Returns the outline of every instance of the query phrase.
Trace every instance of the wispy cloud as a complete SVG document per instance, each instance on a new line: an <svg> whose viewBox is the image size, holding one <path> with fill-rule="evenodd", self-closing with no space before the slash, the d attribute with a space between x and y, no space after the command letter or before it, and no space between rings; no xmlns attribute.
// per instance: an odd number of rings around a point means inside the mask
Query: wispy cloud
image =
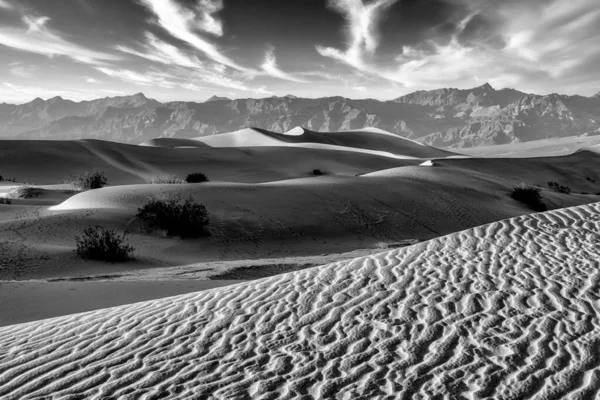
<svg viewBox="0 0 600 400"><path fill-rule="evenodd" d="M166 88L171 88L176 85L168 79L165 75L158 72L148 71L141 73L136 71L125 69L116 69L104 67L96 67L97 70L111 77L119 79L130 83L147 86L156 86Z"/></svg>
<svg viewBox="0 0 600 400"><path fill-rule="evenodd" d="M363 0L330 0L328 4L331 8L344 15L347 21L346 33L348 38L348 47L344 51L330 47L316 46L317 51L323 56L333 58L359 69L366 69L366 64L364 58L367 55L373 54L377 48L379 43L378 29L378 23L384 11L399 0L379 0L365 4Z"/></svg>
<svg viewBox="0 0 600 400"><path fill-rule="evenodd" d="M7 26L0 26L0 44L23 51L49 56L64 56L79 62L90 64L99 64L109 61L114 61L120 59L117 56L92 50L64 39L57 33L47 26L50 18L45 16L39 17L25 15L21 17L24 26L20 28L16 28Z"/></svg>
<svg viewBox="0 0 600 400"><path fill-rule="evenodd" d="M9 0L0 0L0 9L4 9L9 10L13 9L15 7L10 3L7 1Z"/></svg>
<svg viewBox="0 0 600 400"><path fill-rule="evenodd" d="M99 84L103 83L101 81L96 79L92 77L85 77L85 81L86 83L95 84Z"/></svg>
<svg viewBox="0 0 600 400"><path fill-rule="evenodd" d="M597 0L575 0L567 2L559 0L534 0L526 2L507 0L486 1L472 0L451 0L467 8L461 20L454 21L457 28L450 38L432 38L416 46L399 49L395 66L379 66L370 57L378 47L377 22L382 10L394 1L381 1L365 4L360 0L337 0L330 3L333 8L345 16L348 21L347 31L350 41L345 51L317 46L317 51L323 56L336 59L360 71L399 83L408 88L436 88L442 86L460 86L486 81L500 87L518 85L524 89L541 90L554 80L565 91L582 91L584 83L598 78L596 66L600 60L600 7Z"/></svg>
<svg viewBox="0 0 600 400"><path fill-rule="evenodd" d="M170 65L174 64L179 66L195 68L204 66L197 58L188 55L178 48L157 38L156 36L149 32L146 32L147 43L143 47L144 51L138 51L125 46L116 46L117 50L150 60L159 63Z"/></svg>
<svg viewBox="0 0 600 400"><path fill-rule="evenodd" d="M265 55L265 58L261 68L267 74L273 77L288 81L302 83L306 83L307 81L296 77L293 75L285 72L280 69L277 64L276 58L273 47L269 47Z"/></svg>
<svg viewBox="0 0 600 400"><path fill-rule="evenodd" d="M172 0L140 0L140 2L152 11L157 18L157 23L174 37L187 43L203 53L212 60L237 70L247 72L252 70L242 66L223 54L219 48L197 34L194 30L199 29L212 34L218 35L222 35L222 26L220 22L214 18L213 13L222 7L221 1L198 0L193 10L184 8Z"/></svg>
<svg viewBox="0 0 600 400"><path fill-rule="evenodd" d="M21 77L28 77L32 76L35 70L35 67L31 65L25 65L19 62L16 62L9 64L9 73L14 76Z"/></svg>

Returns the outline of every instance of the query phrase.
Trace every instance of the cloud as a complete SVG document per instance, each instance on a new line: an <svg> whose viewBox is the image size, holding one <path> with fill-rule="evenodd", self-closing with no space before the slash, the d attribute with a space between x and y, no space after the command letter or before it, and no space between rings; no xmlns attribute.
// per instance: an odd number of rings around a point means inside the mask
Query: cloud
<svg viewBox="0 0 600 400"><path fill-rule="evenodd" d="M223 9L223 0L199 0L196 6L196 10L198 19L196 23L197 28L217 36L223 36L223 29L221 21L214 17L214 14Z"/></svg>
<svg viewBox="0 0 600 400"><path fill-rule="evenodd" d="M348 21L347 32L350 39L347 49L343 51L332 48L317 47L317 51L323 56L336 59L362 72L398 83L409 88L437 88L441 86L468 86L478 82L487 81L496 86L519 86L523 89L535 91L561 90L571 92L592 92L598 88L585 88L585 83L600 81L600 73L597 68L600 57L600 7L597 0L575 0L567 2L560 0L535 0L529 1L505 0L484 1L476 0L447 0L464 10L452 24L455 28L443 37L432 37L413 46L400 48L393 64L379 65L372 60L378 46L377 23L382 11L390 2L378 1L366 5L357 0L338 0L331 3L332 8L345 16Z"/></svg>
<svg viewBox="0 0 600 400"><path fill-rule="evenodd" d="M156 62L169 65L173 65L173 64L191 68L202 67L202 63L197 58L191 57L186 54L178 48L159 39L150 32L146 32L147 43L144 47L144 51L143 52L135 50L125 46L116 46L117 50L150 60Z"/></svg>
<svg viewBox="0 0 600 400"><path fill-rule="evenodd" d="M103 67L96 67L97 70L111 77L119 79L130 83L147 86L157 86L165 88L171 88L176 85L172 82L168 78L158 73L149 71L144 73L140 73L135 71L124 69L115 69Z"/></svg>
<svg viewBox="0 0 600 400"><path fill-rule="evenodd" d="M300 83L306 83L307 81L303 80L283 71L278 67L276 59L274 52L274 48L270 47L267 51L265 55L265 60L260 68L270 76L284 80Z"/></svg>
<svg viewBox="0 0 600 400"><path fill-rule="evenodd" d="M35 17L24 15L21 20L26 27L18 28L6 26L0 26L0 44L23 51L49 56L64 56L72 59L76 61L88 64L101 64L107 61L113 61L121 59L113 55L95 51L65 40L59 35L48 27L47 24L50 19L49 17Z"/></svg>
<svg viewBox="0 0 600 400"><path fill-rule="evenodd" d="M17 62L9 64L9 73L14 76L23 77L28 77L32 76L34 71L35 71L35 67L31 65L25 65L19 62Z"/></svg>
<svg viewBox="0 0 600 400"><path fill-rule="evenodd" d="M7 1L9 0L0 0L0 9L4 9L9 10L13 9L15 7L10 3Z"/></svg>
<svg viewBox="0 0 600 400"><path fill-rule="evenodd" d="M92 84L101 84L102 82L92 77L85 77L85 82Z"/></svg>
<svg viewBox="0 0 600 400"><path fill-rule="evenodd" d="M344 15L347 21L346 33L349 41L347 49L343 51L330 47L316 46L317 51L323 56L336 59L356 68L361 69L366 68L364 59L365 55L373 54L377 48L379 43L379 38L377 28L377 24L386 8L397 2L399 0L379 0L365 4L363 0L330 0L328 4L330 8Z"/></svg>
<svg viewBox="0 0 600 400"><path fill-rule="evenodd" d="M193 30L200 29L213 34L222 35L222 25L211 15L223 6L220 1L198 0L194 10L185 9L172 0L140 0L140 2L152 11L158 19L158 24L173 36L187 43L203 53L208 57L214 61L225 65L239 71L250 72L251 70L238 64L223 54L218 47L196 34Z"/></svg>

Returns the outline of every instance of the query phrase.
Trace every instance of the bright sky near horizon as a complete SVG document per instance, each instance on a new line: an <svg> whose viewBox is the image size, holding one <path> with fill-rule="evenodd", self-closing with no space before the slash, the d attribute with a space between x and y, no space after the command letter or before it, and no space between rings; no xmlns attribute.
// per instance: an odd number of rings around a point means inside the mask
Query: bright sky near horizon
<svg viewBox="0 0 600 400"><path fill-rule="evenodd" d="M592 95L600 89L600 0L51 0L0 0L0 102L21 103L37 97L48 98L56 96L78 100L142 92L161 101L202 101L214 95L237 98L292 94L301 97L343 96L357 98L391 99L416 90L446 87L470 88L488 82L497 88L510 87L526 92Z"/></svg>

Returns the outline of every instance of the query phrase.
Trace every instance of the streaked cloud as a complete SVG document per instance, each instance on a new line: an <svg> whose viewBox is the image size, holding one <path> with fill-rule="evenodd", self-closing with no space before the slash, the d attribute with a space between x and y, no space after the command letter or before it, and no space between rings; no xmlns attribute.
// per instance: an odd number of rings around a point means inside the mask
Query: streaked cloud
<svg viewBox="0 0 600 400"><path fill-rule="evenodd" d="M0 26L0 44L9 47L28 52L49 56L64 56L79 62L90 64L99 64L109 61L120 60L118 56L92 50L64 39L56 32L47 26L50 18L45 16L39 17L35 17L28 15L24 15L21 19L24 26L18 28L7 26Z"/></svg>
<svg viewBox="0 0 600 400"><path fill-rule="evenodd" d="M201 0L197 1L196 6L194 10L185 9L173 0L140 0L140 2L151 10L157 18L157 23L174 37L187 43L207 56L214 61L240 71L250 71L251 69L242 66L237 63L222 53L218 47L194 32L197 28L213 34L222 34L222 25L211 15L219 8L214 4L220 4L220 2Z"/></svg>
<svg viewBox="0 0 600 400"><path fill-rule="evenodd" d="M159 63L170 65L174 64L186 67L196 68L203 66L201 61L194 57L190 56L175 46L158 39L156 36L149 32L144 33L148 42L143 47L143 51L134 50L126 46L118 45L115 49L127 53Z"/></svg>
<svg viewBox="0 0 600 400"><path fill-rule="evenodd" d="M600 3L596 0L575 0L567 2L560 0L535 0L524 2L509 0L499 0L494 3L476 0L449 0L466 8L460 20L452 21L456 28L450 37L431 38L414 46L403 46L395 59L396 65L379 65L370 57L378 47L377 22L383 10L390 5L389 1L381 1L365 4L359 0L337 0L331 2L330 6L348 19L347 33L350 39L346 51L316 46L320 55L338 60L360 71L398 83L407 88L427 89L448 86L470 86L478 82L488 81L498 87L517 86L525 89L543 91L551 81L556 81L552 88L573 92L582 90L581 84L594 79L600 81L596 66L600 59Z"/></svg>
<svg viewBox="0 0 600 400"><path fill-rule="evenodd" d="M7 0L0 0L0 9L4 9L9 10L13 9L15 7Z"/></svg>
<svg viewBox="0 0 600 400"><path fill-rule="evenodd" d="M330 0L327 5L343 15L347 21L346 33L348 38L348 46L345 51L330 47L316 46L317 51L323 56L333 58L359 69L365 69L366 65L364 56L373 54L379 45L378 22L386 9L399 0L379 0L369 3L365 3L364 0Z"/></svg>
<svg viewBox="0 0 600 400"><path fill-rule="evenodd" d="M293 82L302 83L306 83L307 81L296 77L293 75L285 72L280 69L277 64L276 58L273 47L270 47L266 52L264 61L262 65L261 64L261 69L270 76L281 79Z"/></svg>

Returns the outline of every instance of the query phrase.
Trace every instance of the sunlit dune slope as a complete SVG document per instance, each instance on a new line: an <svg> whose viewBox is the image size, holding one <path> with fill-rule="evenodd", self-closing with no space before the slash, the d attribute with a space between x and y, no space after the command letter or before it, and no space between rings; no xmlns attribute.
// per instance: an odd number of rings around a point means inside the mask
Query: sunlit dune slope
<svg viewBox="0 0 600 400"><path fill-rule="evenodd" d="M302 128L295 128L287 133L277 133L262 129L254 128L247 128L239 131L198 138L195 139L214 147L287 146L322 148L332 149L337 147L349 150L360 151L384 152L390 155L421 158L435 158L450 156L456 154L421 144L376 128L367 128L360 130L333 132L315 132Z"/></svg>
<svg viewBox="0 0 600 400"><path fill-rule="evenodd" d="M596 204L514 218L456 233L406 248L224 288L9 327L0 328L0 395L3 399L58 398L170 398L195 397L240 398L294 397L333 398L342 393L349 398L398 399L424 397L517 399L595 398L600 389L600 310L598 306L600 205Z"/></svg>

